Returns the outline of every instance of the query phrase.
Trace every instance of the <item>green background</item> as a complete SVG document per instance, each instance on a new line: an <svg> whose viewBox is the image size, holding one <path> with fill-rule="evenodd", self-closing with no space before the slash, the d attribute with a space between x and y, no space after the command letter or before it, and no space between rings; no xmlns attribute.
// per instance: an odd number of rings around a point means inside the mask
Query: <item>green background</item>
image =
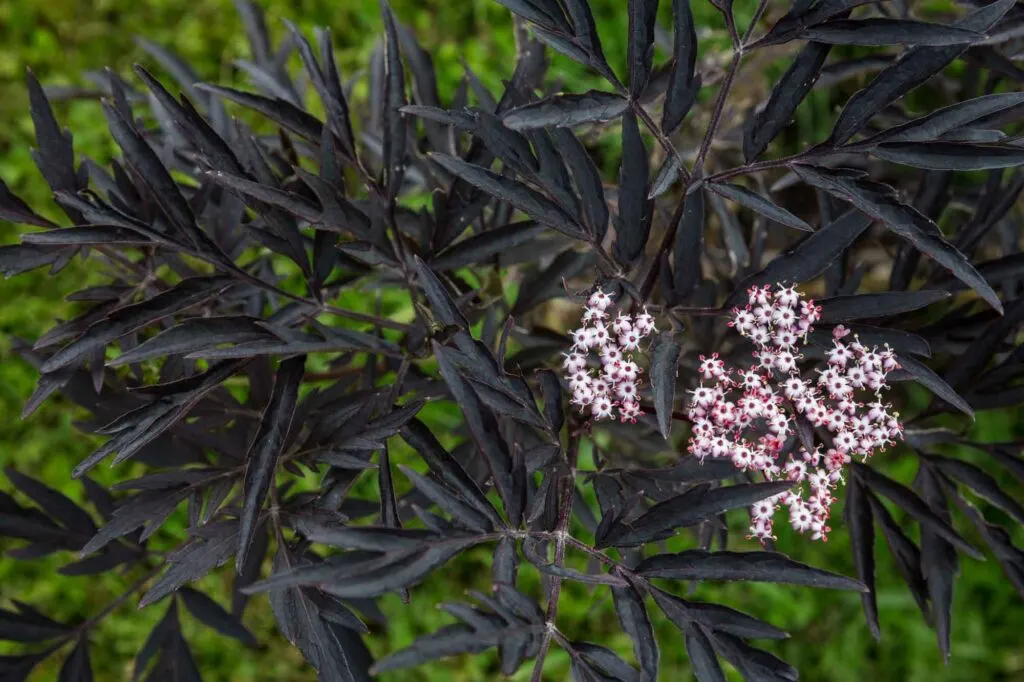
<svg viewBox="0 0 1024 682"><path fill-rule="evenodd" d="M905 680L909 682L1024 679L1020 605L994 561L979 563L965 558L956 592L952 661L943 666L932 631L926 627L879 539L879 602L884 640L875 644L866 631L857 595L768 585L701 587L698 594L746 610L792 632L793 639L767 647L800 669L804 680ZM0 174L16 193L52 218L48 191L31 161L32 132L24 86L24 68L31 66L44 84L82 83L81 72L110 66L128 77L133 61L154 65L132 41L137 34L171 47L191 62L203 78L222 82L236 79L231 60L248 57L244 35L230 0L0 0ZM34 388L35 372L9 351L16 338L35 339L70 310L62 297L91 272L76 264L54 279L38 271L0 284L0 460L45 481L80 501L81 487L69 480L69 471L94 445L73 428L73 420L83 417L58 399L52 399L27 421L18 421L21 404ZM460 56L495 90L509 73L514 59L509 12L491 0L392 0L398 18L412 26L436 60L443 99L461 78ZM278 636L265 598L255 598L246 614L246 623L266 644L256 652L216 635L185 615L187 637L207 681L314 679L299 655ZM0 558L0 597L24 599L55 619L72 622L97 611L127 584L125 576L62 578L54 570L70 558L62 556L34 563ZM308 30L317 25L331 26L343 77L359 76L380 26L376 0L265 0L273 36L283 35L282 17ZM466 587L486 587L486 551L454 563L414 590L411 609L392 597L383 601L391 620L388 632L375 631L371 646L379 653L395 649L449 621L433 605L460 597ZM92 654L97 681L128 679L133 655L164 610L160 605L138 613L130 604L118 609L95 633ZM564 592L559 625L572 636L629 650L629 642L619 631L607 595L569 583ZM57 105L58 118L74 132L76 151L104 162L113 152L98 104L84 101ZM852 574L847 537L839 522L828 545L783 537L779 546L802 561ZM389 677L395 680L478 680L490 678L493 661L484 657L460 657ZM610 61L621 64L626 31L625 0L591 0ZM655 613L667 681L690 678L680 635ZM804 142L828 130L829 102L818 93L799 113L790 143ZM984 441L1020 436L1009 416L981 415L975 427ZM568 90L580 90L593 85L578 69L559 59L553 71L564 78ZM699 26L721 26L709 3L693 2ZM227 575L207 578L199 585L224 603ZM547 670L551 680L567 678L567 657L555 652ZM37 669L31 680L56 679L59 655ZM131 476L131 466L115 470L100 468L96 477L107 483ZM0 243L15 242L19 227L0 222ZM894 467L907 480L915 467L911 457ZM775 66L765 72L763 88L779 70ZM513 679L529 679L526 666ZM742 0L737 11L750 11Z"/></svg>

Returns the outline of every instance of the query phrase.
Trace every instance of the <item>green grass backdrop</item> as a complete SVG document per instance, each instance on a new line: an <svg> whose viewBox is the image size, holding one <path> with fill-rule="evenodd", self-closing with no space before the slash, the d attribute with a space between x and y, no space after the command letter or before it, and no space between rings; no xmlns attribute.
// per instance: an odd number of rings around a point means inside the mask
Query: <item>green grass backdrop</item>
<svg viewBox="0 0 1024 682"><path fill-rule="evenodd" d="M956 592L952 662L943 666L932 632L926 627L879 540L879 602L884 637L875 644L865 629L857 595L768 585L701 587L698 593L751 612L789 630L794 638L771 648L800 669L805 680L842 682L875 681L940 682L1024 679L1021 608L995 562L965 562ZM230 0L4 0L0 2L0 176L33 206L50 216L48 189L31 162L32 129L24 86L24 71L30 65L44 84L83 83L81 72L110 66L128 77L132 62L152 63L132 40L136 34L168 46L189 60L205 79L233 80L232 59L247 56L244 35ZM18 420L21 403L33 390L35 372L9 352L16 338L34 339L70 310L62 297L82 278L90 277L88 266L75 264L55 279L38 272L0 283L0 460L81 499L81 488L69 479L70 470L94 444L72 426L78 415L63 401L53 398L25 423ZM497 89L514 61L509 12L491 0L391 0L398 17L412 27L434 56L444 97L462 76L460 58L468 62L485 83ZM313 680L315 675L277 634L265 597L254 599L245 621L267 645L255 652L216 635L186 617L186 634L207 682ZM54 572L68 557L28 563L0 557L0 599L19 598L64 622L89 616L125 587L126 577L62 578ZM360 75L380 28L377 0L264 0L273 33L280 37L285 16L307 30L316 25L331 26L344 78ZM432 605L461 597L463 588L484 586L488 554L481 550L469 561L457 561L413 591L412 607L404 607L396 597L383 600L391 622L387 632L374 632L372 646L377 653L392 650L448 621ZM97 681L130 679L132 657L162 612L160 605L138 613L129 603L112 614L99 629L91 647ZM570 583L563 593L560 625L575 637L630 649L605 595ZM58 105L59 118L74 131L76 151L104 162L114 151L97 103L84 101ZM852 570L845 530L840 525L827 545L782 537L781 546L800 560L849 574ZM490 679L492 667L487 658L467 657L445 661L389 679L453 681ZM615 64L625 52L625 0L592 0L608 56ZM663 647L664 680L690 679L681 636L654 613ZM796 142L808 141L828 126L829 102L817 95L798 113ZM1022 429L1008 414L981 415L976 426L987 440L1022 436ZM572 90L592 86L588 76L563 60L554 69ZM693 0L699 26L720 25L706 0ZM554 653L547 669L551 679L567 679L566 657ZM33 682L56 679L60 657L54 657L30 678ZM223 600L228 576L206 578L201 586ZM107 482L129 477L131 467L99 470L98 477ZM0 221L0 243L15 242L20 228ZM912 476L912 460L896 469L907 477ZM749 12L750 1L739 1L738 12ZM514 679L529 679L525 668ZM766 85L777 69L764 73Z"/></svg>

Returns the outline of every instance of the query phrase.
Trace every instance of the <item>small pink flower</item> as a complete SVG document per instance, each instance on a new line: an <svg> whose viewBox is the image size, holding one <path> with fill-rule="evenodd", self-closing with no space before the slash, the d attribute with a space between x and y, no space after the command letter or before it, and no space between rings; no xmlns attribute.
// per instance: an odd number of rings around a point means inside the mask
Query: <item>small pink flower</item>
<svg viewBox="0 0 1024 682"><path fill-rule="evenodd" d="M826 466L831 470L838 470L850 462L852 459L849 454L833 448L829 450L826 456Z"/></svg>
<svg viewBox="0 0 1024 682"><path fill-rule="evenodd" d="M754 326L749 333L749 337L753 343L759 346L765 346L770 340L770 335L767 327L761 326Z"/></svg>
<svg viewBox="0 0 1024 682"><path fill-rule="evenodd" d="M573 389L580 387L589 387L592 381L592 379L588 373L583 370L579 370L571 375L569 379L570 385Z"/></svg>
<svg viewBox="0 0 1024 682"><path fill-rule="evenodd" d="M827 353L830 364L841 367L845 367L852 357L849 347L836 341L832 349Z"/></svg>
<svg viewBox="0 0 1024 682"><path fill-rule="evenodd" d="M769 304L773 298L770 285L766 285L762 287L752 287L749 291L749 295L750 299L754 304L763 306Z"/></svg>
<svg viewBox="0 0 1024 682"><path fill-rule="evenodd" d="M849 368L846 374L846 378L850 384L855 388L864 388L867 380L867 376L863 369L857 365Z"/></svg>
<svg viewBox="0 0 1024 682"><path fill-rule="evenodd" d="M754 370L752 369L741 373L740 376L740 380L743 387L748 390L760 389L763 385L763 377Z"/></svg>
<svg viewBox="0 0 1024 682"><path fill-rule="evenodd" d="M699 371L705 379L717 379L722 377L724 373L724 362L718 358L718 354L714 353L709 359L702 355L699 356L700 364Z"/></svg>
<svg viewBox="0 0 1024 682"><path fill-rule="evenodd" d="M784 287L780 286L775 294L775 301L781 305L792 308L795 307L800 300L800 295L794 287Z"/></svg>
<svg viewBox="0 0 1024 682"><path fill-rule="evenodd" d="M827 428L833 432L838 432L847 426L847 419L843 413L839 409L830 411L825 419Z"/></svg>
<svg viewBox="0 0 1024 682"><path fill-rule="evenodd" d="M753 454L749 448L741 446L734 449L732 455L732 463L738 468L742 470L747 470L751 465L753 458Z"/></svg>
<svg viewBox="0 0 1024 682"><path fill-rule="evenodd" d="M602 309L588 306L584 308L582 319L585 324L602 320L607 317L607 313Z"/></svg>
<svg viewBox="0 0 1024 682"><path fill-rule="evenodd" d="M611 400L606 397L600 397L595 399L591 407L591 412L594 418L594 419L601 420L612 418L614 416L613 409L613 404Z"/></svg>
<svg viewBox="0 0 1024 682"><path fill-rule="evenodd" d="M603 377L610 383L614 384L621 380L621 361L614 361L616 362L605 363L603 367Z"/></svg>
<svg viewBox="0 0 1024 682"><path fill-rule="evenodd" d="M793 326L797 321L797 316L794 310L788 307L779 307L774 310L771 317L772 321L776 326L787 329Z"/></svg>
<svg viewBox="0 0 1024 682"><path fill-rule="evenodd" d="M770 370L774 367L776 354L774 350L766 349L758 351L754 354L761 368L766 370Z"/></svg>
<svg viewBox="0 0 1024 682"><path fill-rule="evenodd" d="M801 302L801 317L805 319L812 325L820 320L821 312L821 307L815 305L813 299L809 299Z"/></svg>
<svg viewBox="0 0 1024 682"><path fill-rule="evenodd" d="M563 367L567 373L571 375L586 369L586 357L579 353L575 353L563 354L566 358L563 362Z"/></svg>
<svg viewBox="0 0 1024 682"><path fill-rule="evenodd" d="M633 351L638 349L641 338L639 334L634 330L630 330L619 337L619 344L624 351Z"/></svg>
<svg viewBox="0 0 1024 682"><path fill-rule="evenodd" d="M861 405L848 397L838 400L836 403L836 409L848 415L853 415Z"/></svg>
<svg viewBox="0 0 1024 682"><path fill-rule="evenodd" d="M715 394L711 389L700 386L692 391L691 390L693 403L705 407L709 407L715 398Z"/></svg>
<svg viewBox="0 0 1024 682"><path fill-rule="evenodd" d="M639 332L641 336L646 336L653 332L657 332L654 320L645 307L643 312L635 317L634 328Z"/></svg>
<svg viewBox="0 0 1024 682"><path fill-rule="evenodd" d="M773 340L776 346L786 349L792 348L798 342L799 338L797 334L790 328L778 330L775 334Z"/></svg>
<svg viewBox="0 0 1024 682"><path fill-rule="evenodd" d="M589 405L594 400L594 394L591 388L585 385L581 385L574 389L572 403L581 406Z"/></svg>
<svg viewBox="0 0 1024 682"><path fill-rule="evenodd" d="M589 331L586 327L571 331L570 335L573 340L573 349L577 351L589 349Z"/></svg>
<svg viewBox="0 0 1024 682"><path fill-rule="evenodd" d="M620 419L623 423L628 422L635 422L637 418L643 415L638 402L634 401L623 401L620 405Z"/></svg>
<svg viewBox="0 0 1024 682"><path fill-rule="evenodd" d="M775 362L775 368L784 373L792 372L796 367L796 359L793 354L787 351L781 351L776 355Z"/></svg>
<svg viewBox="0 0 1024 682"><path fill-rule="evenodd" d="M817 405L815 396L811 393L811 389L808 388L795 399L795 407L802 413L806 413Z"/></svg>
<svg viewBox="0 0 1024 682"><path fill-rule="evenodd" d="M749 332L753 327L756 321L753 314L747 310L739 310L734 317L733 323L736 329L742 334Z"/></svg>
<svg viewBox="0 0 1024 682"><path fill-rule="evenodd" d="M815 520L810 524L811 534L811 540L818 540L827 541L827 533L832 529L824 524L824 520Z"/></svg>
<svg viewBox="0 0 1024 682"><path fill-rule="evenodd" d="M634 362L630 361L625 361L621 363L620 370L620 375L623 381L629 381L631 382L636 380L640 372L638 365Z"/></svg>
<svg viewBox="0 0 1024 682"><path fill-rule="evenodd" d="M590 297L588 301L590 307L602 311L604 311L613 304L610 296L598 288Z"/></svg>
<svg viewBox="0 0 1024 682"><path fill-rule="evenodd" d="M884 419L888 417L887 407L879 400L877 400L868 405L869 409L866 416L871 421L876 422Z"/></svg>
<svg viewBox="0 0 1024 682"><path fill-rule="evenodd" d="M837 450L844 453L849 453L858 449L859 442L855 435L847 430L836 435L833 442Z"/></svg>
<svg viewBox="0 0 1024 682"><path fill-rule="evenodd" d="M769 500L763 500L752 505L751 512L753 517L758 520L768 520L774 515L775 507Z"/></svg>
<svg viewBox="0 0 1024 682"><path fill-rule="evenodd" d="M796 376L791 376L784 383L784 395L791 400L794 400L799 398L807 393L808 387L804 380Z"/></svg>
<svg viewBox="0 0 1024 682"><path fill-rule="evenodd" d="M791 508L790 517L790 523L794 530L802 533L811 528L812 522L812 518L809 510L802 506L796 509Z"/></svg>
<svg viewBox="0 0 1024 682"><path fill-rule="evenodd" d="M884 374L878 371L872 371L867 373L865 380L865 382L868 388L874 391L879 391L886 387L885 376Z"/></svg>
<svg viewBox="0 0 1024 682"><path fill-rule="evenodd" d="M832 397L837 398L849 395L854 391L849 382L844 376L832 376L827 383L827 387L829 392Z"/></svg>
<svg viewBox="0 0 1024 682"><path fill-rule="evenodd" d="M692 430L693 434L698 437L709 436L713 433L714 429L710 421L704 418L700 418L693 421Z"/></svg>
<svg viewBox="0 0 1024 682"><path fill-rule="evenodd" d="M615 344L608 344L601 349L601 360L606 365L618 362L622 360L622 352Z"/></svg>
<svg viewBox="0 0 1024 682"><path fill-rule="evenodd" d="M635 400L637 396L637 389L635 383L627 382L617 384L615 391L618 398L624 402L630 402Z"/></svg>

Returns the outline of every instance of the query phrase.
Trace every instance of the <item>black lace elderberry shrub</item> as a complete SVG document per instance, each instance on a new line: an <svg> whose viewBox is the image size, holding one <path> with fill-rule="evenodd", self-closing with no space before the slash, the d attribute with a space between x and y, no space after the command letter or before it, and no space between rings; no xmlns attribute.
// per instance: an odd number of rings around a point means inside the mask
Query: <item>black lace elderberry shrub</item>
<svg viewBox="0 0 1024 682"><path fill-rule="evenodd" d="M1014 132L1024 110L1019 67L1024 10L1012 0L965 2L933 23L911 18L917 3L799 0L784 8L762 0L749 22L737 22L729 0L714 0L732 50L698 57L697 32L687 0L672 0L671 57L655 67L656 0L629 0L628 61L609 65L586 0L501 0L516 16L518 60L501 93L489 92L469 71L449 102L441 102L430 57L382 2L385 35L368 71L368 103L350 102L326 30L273 47L259 8L240 1L252 49L251 92L197 82L189 67L164 49L149 49L183 93L178 97L140 66L133 86L111 71L98 76L110 132L122 155L107 168L76 155L37 81L28 76L38 166L67 219L51 223L0 184L0 218L43 228L0 250L5 275L87 258L105 283L73 292L82 312L20 350L41 374L25 416L56 391L92 412L84 428L108 440L75 468L95 514L23 473L8 471L11 482L34 507L0 494L2 534L27 541L20 558L73 552L62 573L81 575L136 568L141 575L112 606L79 623L59 623L23 603L0 615L0 638L30 643L24 654L0 657L3 680L23 679L40 660L72 644L61 679L89 680L87 642L110 609L128 600L169 606L134 664L151 681L200 678L179 628L178 605L226 635L254 644L241 619L249 595L266 593L282 632L325 680L357 680L445 656L497 649L496 675L530 665L538 681L551 646L567 650L577 680L656 680L660 655L648 609L657 609L680 629L694 674L702 681L723 680L723 659L749 680L794 680L798 671L748 641L785 637L777 627L723 605L685 599L679 581L762 581L859 591L869 629L880 636L875 587L875 532L880 529L905 582L948 656L952 593L962 557L993 557L1018 592L1024 592L1024 553L1010 541L1023 521L1020 444L974 442L967 437L974 411L1021 408L1024 255L1020 251L1024 150ZM444 606L454 623L374 662L361 615L378 626L377 597L398 592L417 604L416 583L479 545L493 550L493 591ZM853 544L855 579L799 563L772 549L774 507L788 504L793 527L823 538L833 496L841 497L845 523L829 522ZM633 643L632 661L605 645L576 640L558 619L559 595L566 580L610 591L618 621ZM835 99L863 84L844 104L828 138L785 157L768 153L817 81ZM551 47L607 81L603 91L559 93L546 76ZM745 62L765 63L768 48L791 64L761 105L742 100ZM105 459L145 463L150 472L106 491L86 474ZM235 574L231 611L187 585L226 563ZM621 134L619 181L602 177L586 142ZM188 508L188 537L169 553L149 543L180 506ZM456 404L461 425L444 435L417 415L430 399ZM572 335L552 304L589 298L584 327ZM916 460L919 473L909 486L884 473L893 459ZM903 95L918 88L949 104L931 111L911 110ZM406 318L358 302L376 293L406 301ZM518 575L529 568L541 576L536 594ZM889 390L899 381L918 383L930 393ZM285 68L292 50L302 59L301 78Z"/></svg>

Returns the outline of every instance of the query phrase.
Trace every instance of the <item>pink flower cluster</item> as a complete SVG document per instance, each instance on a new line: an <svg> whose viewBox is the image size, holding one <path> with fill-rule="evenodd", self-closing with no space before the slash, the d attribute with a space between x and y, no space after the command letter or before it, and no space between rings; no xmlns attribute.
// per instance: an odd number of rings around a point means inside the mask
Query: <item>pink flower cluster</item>
<svg viewBox="0 0 1024 682"><path fill-rule="evenodd" d="M566 354L563 364L573 395L571 402L581 411L588 411L594 420L613 419L617 412L622 422L634 422L642 413L638 396L640 368L633 359L632 352L638 350L642 340L656 330L653 318L646 311L633 317L619 313L614 320L610 320L611 297L599 288L590 296L582 317L582 326L571 332L573 343L572 352ZM587 363L589 352L596 352L600 359L601 371L592 371Z"/></svg>
<svg viewBox="0 0 1024 682"><path fill-rule="evenodd" d="M750 536L765 541L773 538L773 519L778 505L788 506L790 525L798 532L810 532L813 539L826 539L828 517L835 487L841 482L843 467L855 456L867 457L903 436L899 415L881 400L888 373L899 366L891 348L866 347L855 338L846 342L849 331L837 325L824 366L815 370L817 377L804 378L799 368L799 347L820 317L821 310L794 288L779 285L774 292L769 286L750 288L748 305L733 309L730 325L755 345L753 365L746 369L727 366L718 356L700 357L701 384L693 391L688 413L693 425L688 451L700 458L727 457L740 469L761 472L767 480L797 480L801 485L752 506ZM797 418L830 435L831 444L806 448L801 441L791 452L783 454L785 442L796 434ZM860 402L866 396L873 398L869 403Z"/></svg>

